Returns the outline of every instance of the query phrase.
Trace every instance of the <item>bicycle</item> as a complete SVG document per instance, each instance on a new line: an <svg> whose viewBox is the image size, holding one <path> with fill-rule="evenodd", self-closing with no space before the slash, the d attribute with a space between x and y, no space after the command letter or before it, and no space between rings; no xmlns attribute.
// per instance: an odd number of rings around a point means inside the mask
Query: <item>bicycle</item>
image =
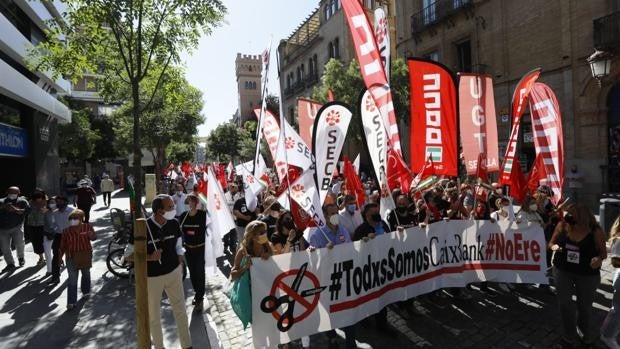
<svg viewBox="0 0 620 349"><path fill-rule="evenodd" d="M114 249L111 253L109 253L106 259L106 264L109 271L116 276L122 278L129 278L129 276L133 274L133 263L126 260L124 256L125 248Z"/></svg>
<svg viewBox="0 0 620 349"><path fill-rule="evenodd" d="M131 222L128 222L124 211L113 207L110 211L111 220L114 228L116 231L108 245L108 256L113 251L119 248L125 248L129 241L132 230L132 226Z"/></svg>

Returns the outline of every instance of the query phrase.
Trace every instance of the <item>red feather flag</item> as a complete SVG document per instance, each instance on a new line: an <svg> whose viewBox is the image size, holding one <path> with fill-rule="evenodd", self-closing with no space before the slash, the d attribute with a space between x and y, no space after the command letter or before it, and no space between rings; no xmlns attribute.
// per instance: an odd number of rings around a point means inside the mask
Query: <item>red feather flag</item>
<svg viewBox="0 0 620 349"><path fill-rule="evenodd" d="M519 203L523 203L527 192L527 182L522 171L520 163L517 156L515 155L513 163L512 170L510 173L510 180L512 184L510 186L510 190L509 194Z"/></svg>
<svg viewBox="0 0 620 349"><path fill-rule="evenodd" d="M349 192L350 195L355 195L358 207L363 207L365 200L365 195L360 178L358 176L351 162L348 157L344 156L344 167L343 172L346 188Z"/></svg>

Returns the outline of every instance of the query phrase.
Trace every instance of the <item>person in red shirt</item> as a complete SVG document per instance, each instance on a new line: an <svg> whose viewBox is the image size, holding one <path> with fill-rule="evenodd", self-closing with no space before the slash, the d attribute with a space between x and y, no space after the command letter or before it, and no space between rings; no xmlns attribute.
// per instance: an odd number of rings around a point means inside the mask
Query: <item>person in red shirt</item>
<svg viewBox="0 0 620 349"><path fill-rule="evenodd" d="M66 254L66 265L68 273L68 280L67 293L68 297L67 306L69 310L73 308L77 301L77 287L78 271L81 271L82 276L80 285L83 297L89 297L91 287L90 268L92 265L92 250L91 241L96 239L96 235L92 226L84 221L85 216L83 211L76 209L68 217L70 225L64 229L60 244L60 258Z"/></svg>

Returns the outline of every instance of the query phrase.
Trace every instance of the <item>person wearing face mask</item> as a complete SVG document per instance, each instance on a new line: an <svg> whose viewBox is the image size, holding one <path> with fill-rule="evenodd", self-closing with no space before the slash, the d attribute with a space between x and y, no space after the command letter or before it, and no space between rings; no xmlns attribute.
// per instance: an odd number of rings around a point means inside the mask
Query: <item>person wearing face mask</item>
<svg viewBox="0 0 620 349"><path fill-rule="evenodd" d="M379 211L379 205L373 203L369 203L364 208L362 214L364 221L355 231L353 237L353 241L361 240L366 241L370 239L374 239L376 236L390 233L390 228L381 218ZM374 315L375 322L378 329L386 333L391 334L397 332L389 324L387 320L387 308L384 308Z"/></svg>
<svg viewBox="0 0 620 349"><path fill-rule="evenodd" d="M30 203L31 209L26 217L24 226L25 230L29 232L30 239L29 239L32 244L33 250L39 257L37 265L41 265L45 263L43 256L44 250L43 242L44 240L44 217L47 210L46 203L47 198L45 192L37 188L30 197Z"/></svg>
<svg viewBox="0 0 620 349"><path fill-rule="evenodd" d="M53 258L52 255L52 245L56 234L54 230L55 228L55 222L54 213L57 209L56 206L56 197L53 197L47 200L47 209L44 216L44 225L43 229L44 233L43 244L46 266L46 272L45 277L48 277L52 275Z"/></svg>
<svg viewBox="0 0 620 349"><path fill-rule="evenodd" d="M344 201L344 208L339 211L339 224L347 231L351 233L354 232L357 227L363 223L363 219L359 210L357 206L356 198L351 195L346 195Z"/></svg>
<svg viewBox="0 0 620 349"><path fill-rule="evenodd" d="M352 242L351 241L350 235L339 223L338 207L334 204L325 204L322 208L323 214L326 220L325 226L313 228L310 232L308 251L312 252L319 248L324 248L331 249L336 245ZM357 324L353 324L342 329L345 334L345 348L350 349L357 348L355 339L356 337L356 330ZM334 330L326 332L329 339L329 348L338 347L338 336Z"/></svg>
<svg viewBox="0 0 620 349"><path fill-rule="evenodd" d="M185 257L195 295L192 303L196 307L193 309L197 312L202 311L205 292L205 251L206 229L206 212L197 208L200 199L194 195L188 194L186 200L186 205L190 208L179 217L181 229L183 233L183 238L185 250Z"/></svg>
<svg viewBox="0 0 620 349"><path fill-rule="evenodd" d="M161 305L162 293L165 292L169 300L175 320L181 347L186 348L192 347L184 296L182 265L185 251L183 247L182 232L179 223L175 218L177 212L174 202L170 196L165 194L158 194L152 202L152 209L153 215L147 219L147 278L149 317L151 342L155 349L160 349L164 348L161 321ZM129 245L126 253L128 260L133 259L133 245Z"/></svg>
<svg viewBox="0 0 620 349"><path fill-rule="evenodd" d="M53 254L52 263L52 277L50 281L53 284L58 284L60 281L60 269L62 264L62 260L60 256L60 242L65 228L69 226L69 216L74 211L74 207L68 207L68 198L58 195L60 196L56 196L56 206L57 208L52 214L54 237L52 244L52 250Z"/></svg>
<svg viewBox="0 0 620 349"><path fill-rule="evenodd" d="M267 224L267 236L269 240L276 231L276 222L280 215L281 205L277 201L275 196L270 195L265 198L263 202L263 213L260 215L259 220Z"/></svg>
<svg viewBox="0 0 620 349"><path fill-rule="evenodd" d="M64 229L61 240L60 247L60 258L66 254L66 265L68 274L67 297L67 310L73 309L77 301L77 291L78 271L81 271L81 277L80 286L83 297L87 297L90 295L91 285L90 269L92 265L92 250L91 241L96 240L96 235L92 226L88 223L84 222L85 217L85 213L79 209L75 209L69 216L69 226Z"/></svg>
<svg viewBox="0 0 620 349"><path fill-rule="evenodd" d="M553 272L562 324L563 332L563 341L569 346L578 345L579 340L586 345L592 345L598 337L597 332L594 328L591 317L592 307L597 288L600 282L600 269L603 261L607 256L604 233L589 208L581 203L564 208L565 214L562 222L558 223L549 242L549 247L553 252ZM572 299L574 293L576 297L576 310Z"/></svg>
<svg viewBox="0 0 620 349"><path fill-rule="evenodd" d="M516 216L517 222L518 223L537 224L543 227L543 222L542 218L538 212L538 205L533 197L528 196L525 200L523 205L518 212Z"/></svg>
<svg viewBox="0 0 620 349"><path fill-rule="evenodd" d="M186 207L185 203L186 201L187 195L184 191L184 186L180 183L176 185L176 191L174 195L172 197L173 202L176 208L176 217L180 217L182 213L186 211Z"/></svg>
<svg viewBox="0 0 620 349"><path fill-rule="evenodd" d="M7 188L7 196L0 200L0 245L4 259L7 265L1 272L11 272L16 268L11 249L11 243L13 243L17 252L19 265L20 267L25 264L24 253L24 245L25 247L23 224L25 218L30 210L30 206L27 200L20 196L20 189L15 186Z"/></svg>
<svg viewBox="0 0 620 349"><path fill-rule="evenodd" d="M509 198L503 197L497 199L495 205L498 209L490 214L490 216L493 220L498 221L504 221L509 219L508 207L510 204Z"/></svg>
<svg viewBox="0 0 620 349"><path fill-rule="evenodd" d="M417 220L415 215L409 211L410 202L406 195L400 194L396 199L396 209L390 212L388 216L388 220L390 231L394 231L398 229L398 227L408 228L417 225Z"/></svg>
<svg viewBox="0 0 620 349"><path fill-rule="evenodd" d="M273 251L267 237L267 226L265 223L258 220L253 220L246 225L244 235L236 254L230 274L231 278L233 281L237 279L243 274L250 269L251 265L252 265L251 258L255 257L259 257L265 260L269 259L273 255Z"/></svg>
<svg viewBox="0 0 620 349"><path fill-rule="evenodd" d="M274 254L278 254L292 252L296 252L304 250L308 247L308 245L303 236L303 232L298 230L296 226L290 211L284 210L280 215L276 222L276 231L269 239L271 243Z"/></svg>

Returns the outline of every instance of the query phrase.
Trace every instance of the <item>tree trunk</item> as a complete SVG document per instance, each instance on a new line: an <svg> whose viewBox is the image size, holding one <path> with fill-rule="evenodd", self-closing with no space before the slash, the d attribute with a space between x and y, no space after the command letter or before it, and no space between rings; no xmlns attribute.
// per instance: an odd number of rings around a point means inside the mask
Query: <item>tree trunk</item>
<svg viewBox="0 0 620 349"><path fill-rule="evenodd" d="M159 155L160 154L157 149L158 148L151 148L150 151L153 157L154 166L154 170L156 178L156 191L158 194L161 193L162 184L160 178L161 180L161 175L163 171L163 167L162 167Z"/></svg>
<svg viewBox="0 0 620 349"><path fill-rule="evenodd" d="M140 107L139 84L138 80L132 80L132 90L133 108L132 112L133 116L133 165L134 187L135 196L133 204L136 213L135 216L137 218L142 216L141 209L142 197L143 193L141 160L142 158L140 130L140 116L141 112Z"/></svg>

